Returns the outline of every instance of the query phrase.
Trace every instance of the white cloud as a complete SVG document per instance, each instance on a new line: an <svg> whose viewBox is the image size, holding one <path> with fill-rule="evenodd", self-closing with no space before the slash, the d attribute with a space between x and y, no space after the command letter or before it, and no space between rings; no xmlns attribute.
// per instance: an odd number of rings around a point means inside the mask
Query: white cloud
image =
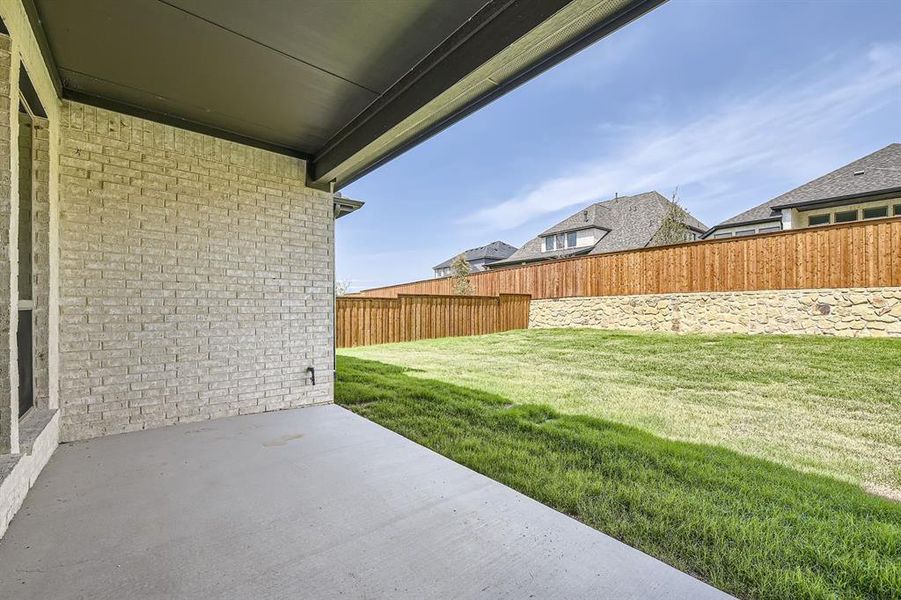
<svg viewBox="0 0 901 600"><path fill-rule="evenodd" d="M615 155L600 156L541 182L489 208L476 211L461 221L468 226L494 230L509 230L549 213L611 197L615 191L624 194L656 189L665 194L677 186L691 186L693 196L684 199L689 209L702 212L738 190L738 181L754 173L806 176L815 168L833 169L835 148L828 143L838 133L849 130L864 116L893 103L901 107L901 44L879 44L862 54L837 62L833 56L799 75L744 98L721 98L715 105L706 107L706 116L672 126L649 123L623 129Z"/></svg>

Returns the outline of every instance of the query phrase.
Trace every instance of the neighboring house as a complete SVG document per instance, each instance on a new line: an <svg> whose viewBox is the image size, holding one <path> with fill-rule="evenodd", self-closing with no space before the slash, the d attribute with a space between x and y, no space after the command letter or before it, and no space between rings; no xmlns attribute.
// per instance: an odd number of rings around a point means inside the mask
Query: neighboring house
<svg viewBox="0 0 901 600"><path fill-rule="evenodd" d="M470 272L476 272L485 270L488 265L500 260L507 258L517 251L517 248L501 241L495 241L487 245L476 248L469 249L462 253L470 267ZM450 276L452 269L452 264L459 254L433 267L434 277L438 278Z"/></svg>
<svg viewBox="0 0 901 600"><path fill-rule="evenodd" d="M493 268L580 255L597 254L642 248L662 244L659 238L662 225L674 207L673 203L657 192L653 191L635 195L619 197L590 205L546 230L525 244L507 259L494 262L488 267ZM696 240L708 227L683 210L684 241Z"/></svg>
<svg viewBox="0 0 901 600"><path fill-rule="evenodd" d="M705 233L704 238L723 238L872 219L901 216L901 144L894 143L825 175L722 222Z"/></svg>

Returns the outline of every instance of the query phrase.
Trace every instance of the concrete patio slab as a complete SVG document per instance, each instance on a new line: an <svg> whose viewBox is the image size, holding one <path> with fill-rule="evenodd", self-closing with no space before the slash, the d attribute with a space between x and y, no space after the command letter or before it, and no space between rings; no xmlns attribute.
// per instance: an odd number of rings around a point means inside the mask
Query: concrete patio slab
<svg viewBox="0 0 901 600"><path fill-rule="evenodd" d="M192 599L471 598L618 598L729 598L725 594L603 534L337 406L320 406L124 434L61 446L40 477L0 544L0 598L57 599L188 598Z"/></svg>

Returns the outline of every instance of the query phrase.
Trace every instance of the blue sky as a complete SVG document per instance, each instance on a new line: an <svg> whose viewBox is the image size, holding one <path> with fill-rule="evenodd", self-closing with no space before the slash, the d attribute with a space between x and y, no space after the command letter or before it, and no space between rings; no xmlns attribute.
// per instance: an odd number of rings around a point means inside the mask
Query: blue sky
<svg viewBox="0 0 901 600"><path fill-rule="evenodd" d="M669 197L677 186L682 204L708 226L889 144L901 141L901 0L825 0L802 2L751 0L673 0L344 189L345 195L366 201L365 208L337 222L337 279L356 289L431 277L431 267L463 250L499 239L518 246L552 224L591 202L654 189Z"/></svg>

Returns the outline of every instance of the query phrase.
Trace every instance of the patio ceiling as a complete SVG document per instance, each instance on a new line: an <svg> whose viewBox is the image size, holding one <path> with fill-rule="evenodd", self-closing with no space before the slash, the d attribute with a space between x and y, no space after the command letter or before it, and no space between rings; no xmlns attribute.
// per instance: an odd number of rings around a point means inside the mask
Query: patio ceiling
<svg viewBox="0 0 901 600"><path fill-rule="evenodd" d="M660 0L368 0L268 0L261 2L226 0L26 0L26 5L61 96L308 159L308 184L325 188L333 179L339 188L568 56L664 2Z"/></svg>

